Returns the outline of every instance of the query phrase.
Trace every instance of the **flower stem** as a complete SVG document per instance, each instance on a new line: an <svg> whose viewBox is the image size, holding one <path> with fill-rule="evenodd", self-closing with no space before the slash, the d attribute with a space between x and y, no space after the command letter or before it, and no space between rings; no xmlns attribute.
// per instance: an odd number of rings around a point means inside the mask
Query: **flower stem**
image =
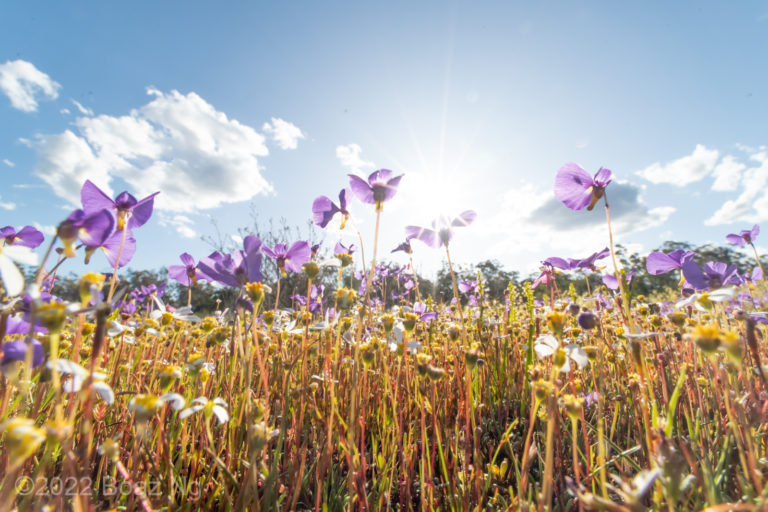
<svg viewBox="0 0 768 512"><path fill-rule="evenodd" d="M124 228L121 240L116 259L115 265L111 279L110 284L110 289L107 300L107 303L111 303L112 298L114 293L117 281L117 275L118 269L120 265L120 259L124 246L125 241L127 236L127 229Z"/></svg>
<svg viewBox="0 0 768 512"><path fill-rule="evenodd" d="M609 236L609 245L612 261L614 268L614 274L618 282L623 303L621 309L631 333L635 334L635 328L633 320L628 311L629 307L629 298L623 278L619 270L617 263L612 231L610 213L610 206L607 198L607 194L604 194L605 210Z"/></svg>

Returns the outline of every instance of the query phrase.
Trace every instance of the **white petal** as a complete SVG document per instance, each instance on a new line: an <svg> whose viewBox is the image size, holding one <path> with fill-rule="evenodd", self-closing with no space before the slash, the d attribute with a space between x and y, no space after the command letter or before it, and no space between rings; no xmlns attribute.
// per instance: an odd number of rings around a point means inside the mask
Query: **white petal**
<svg viewBox="0 0 768 512"><path fill-rule="evenodd" d="M104 382L97 381L93 383L93 388L96 392L106 403L110 405L114 403L115 396L110 386Z"/></svg>
<svg viewBox="0 0 768 512"><path fill-rule="evenodd" d="M730 299L734 297L736 293L736 287L729 287L727 288L721 288L709 293L710 300L717 302L725 301Z"/></svg>
<svg viewBox="0 0 768 512"><path fill-rule="evenodd" d="M181 419L185 419L190 416L195 412L197 412L192 408L191 407L183 410L179 413L179 418Z"/></svg>
<svg viewBox="0 0 768 512"><path fill-rule="evenodd" d="M3 247L2 252L11 259L20 263L28 265L38 265L38 256L28 247L17 245L9 246Z"/></svg>
<svg viewBox="0 0 768 512"><path fill-rule="evenodd" d="M169 402L174 410L179 410L183 408L185 404L185 399L180 395L176 393L169 393L158 397L165 402Z"/></svg>
<svg viewBox="0 0 768 512"><path fill-rule="evenodd" d="M570 344L565 347L565 350L569 358L573 360L577 364L579 368L584 368L589 362L587 354L585 350L581 347L575 344Z"/></svg>
<svg viewBox="0 0 768 512"><path fill-rule="evenodd" d="M207 404L208 400L208 398L203 396L201 396L192 400L192 403L196 403L204 405Z"/></svg>
<svg viewBox="0 0 768 512"><path fill-rule="evenodd" d="M161 312L161 313L165 313L167 310L163 302L154 294L151 295L151 296Z"/></svg>
<svg viewBox="0 0 768 512"><path fill-rule="evenodd" d="M89 372L77 364L71 361L63 359L49 360L45 365L50 369L54 369L60 373L69 374L83 378L89 375Z"/></svg>
<svg viewBox="0 0 768 512"><path fill-rule="evenodd" d="M226 423L229 419L229 415L226 409L216 404L212 409L214 413L218 419L221 424Z"/></svg>
<svg viewBox="0 0 768 512"><path fill-rule="evenodd" d="M13 262L4 253L0 253L0 276L8 296L12 297L22 293L24 286L24 280L22 274Z"/></svg>
<svg viewBox="0 0 768 512"><path fill-rule="evenodd" d="M228 405L225 400L224 400L221 398L215 398L213 401L215 404L220 405L224 407L227 407Z"/></svg>
<svg viewBox="0 0 768 512"><path fill-rule="evenodd" d="M157 309L155 309L149 314L150 318L156 322L158 322L162 316L163 312Z"/></svg>

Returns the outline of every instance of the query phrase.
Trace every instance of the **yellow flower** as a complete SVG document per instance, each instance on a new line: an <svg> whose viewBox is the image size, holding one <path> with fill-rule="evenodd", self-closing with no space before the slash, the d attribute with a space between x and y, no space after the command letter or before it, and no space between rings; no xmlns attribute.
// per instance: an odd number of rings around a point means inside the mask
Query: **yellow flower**
<svg viewBox="0 0 768 512"><path fill-rule="evenodd" d="M709 324L707 325L698 325L691 331L691 337L703 352L710 355L716 352L721 343L721 332L719 327L715 324Z"/></svg>
<svg viewBox="0 0 768 512"><path fill-rule="evenodd" d="M36 427L32 419L21 417L15 417L4 422L0 427L0 431L5 432L5 448L8 454L10 467L9 469L15 469L25 462L36 451L46 438L46 430Z"/></svg>
<svg viewBox="0 0 768 512"><path fill-rule="evenodd" d="M97 292L101 290L105 281L106 276L104 274L86 273L79 279L79 293L82 303L86 304L93 298L94 292Z"/></svg>

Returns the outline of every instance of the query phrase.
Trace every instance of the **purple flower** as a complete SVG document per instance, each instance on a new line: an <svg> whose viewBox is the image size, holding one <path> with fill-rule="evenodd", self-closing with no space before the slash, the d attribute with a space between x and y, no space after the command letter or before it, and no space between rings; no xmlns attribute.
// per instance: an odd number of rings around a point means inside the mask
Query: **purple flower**
<svg viewBox="0 0 768 512"><path fill-rule="evenodd" d="M595 266L595 261L606 258L610 255L610 249L607 247L602 250L598 252L594 253L586 258L579 260L577 264L577 268L593 271L599 270Z"/></svg>
<svg viewBox="0 0 768 512"><path fill-rule="evenodd" d="M302 272L302 265L310 260L311 249L309 243L305 241L296 241L290 248L286 250L286 244L277 244L271 249L267 247L263 247L263 252L268 256L276 260L277 265L283 276L286 275L285 268L294 272Z"/></svg>
<svg viewBox="0 0 768 512"><path fill-rule="evenodd" d="M334 255L338 257L342 255L346 254L351 256L355 252L355 248L354 244L350 244L348 247L343 245L341 242L337 242L334 248Z"/></svg>
<svg viewBox="0 0 768 512"><path fill-rule="evenodd" d="M607 247L599 252L594 253L588 257L580 260L569 258L551 257L546 259L543 263L564 270L584 269L593 271L597 270L594 264L597 260L605 258L610 254L610 250Z"/></svg>
<svg viewBox="0 0 768 512"><path fill-rule="evenodd" d="M476 280L469 282L465 281L461 281L458 285L459 291L466 294L468 293L473 294L477 292L479 287L479 282Z"/></svg>
<svg viewBox="0 0 768 512"><path fill-rule="evenodd" d="M0 361L0 367L5 367L6 365L16 361L23 362L26 360L27 348L27 343L22 340L16 340L2 343L2 349L3 355ZM30 343L33 347L33 367L39 367L44 361L45 357L44 350L40 342L33 338Z"/></svg>
<svg viewBox="0 0 768 512"><path fill-rule="evenodd" d="M613 290L617 290L620 288L618 280L615 275L611 274L606 274L602 276L602 280L605 286ZM625 284L628 285L630 284L633 276L636 272L634 270L629 272L623 277L625 280Z"/></svg>
<svg viewBox="0 0 768 512"><path fill-rule="evenodd" d="M244 250L237 250L231 254L222 255L217 251L199 261L198 268L208 277L215 281L228 286L241 287L250 282L260 282L262 278L261 269L263 244L256 236L250 235L243 240Z"/></svg>
<svg viewBox="0 0 768 512"><path fill-rule="evenodd" d="M542 271L538 277L534 281L531 286L532 289L535 289L539 284L543 284L547 285L553 280L555 271L553 265L545 260L541 263L543 264Z"/></svg>
<svg viewBox="0 0 768 512"><path fill-rule="evenodd" d="M347 208L347 189L342 189L339 194L339 203L338 207L329 197L321 196L315 199L312 206L313 218L313 222L324 229L337 213L342 213L342 220L340 229L344 229L350 214Z"/></svg>
<svg viewBox="0 0 768 512"><path fill-rule="evenodd" d="M740 285L740 279L736 265L719 262L707 262L702 270L694 261L690 260L683 264L682 269L685 280L696 290L716 289L726 285Z"/></svg>
<svg viewBox="0 0 768 512"><path fill-rule="evenodd" d="M677 268L682 268L684 264L691 260L695 254L693 251L687 251L680 249L666 254L662 252L653 252L648 255L646 262L646 268L649 273L653 275L658 275L667 273Z"/></svg>
<svg viewBox="0 0 768 512"><path fill-rule="evenodd" d="M15 245L28 247L33 249L37 247L43 242L44 238L43 234L38 230L31 226L26 226L17 232L12 226L7 226L0 229L0 240L4 239L6 245Z"/></svg>
<svg viewBox="0 0 768 512"><path fill-rule="evenodd" d="M102 210L91 213L87 213L83 210L75 210L69 215L67 219L60 223L57 229L57 234L64 244L64 253L66 257L75 257L74 244L78 239L86 245L98 247L102 245L109 237L113 231L115 224L115 220L108 210Z"/></svg>
<svg viewBox="0 0 768 512"><path fill-rule="evenodd" d="M183 285L188 287L195 286L197 283L198 279L211 280L199 269L198 269L193 257L189 253L184 253L179 256L184 265L172 265L168 267L168 273L169 277L175 280Z"/></svg>
<svg viewBox="0 0 768 512"><path fill-rule="evenodd" d="M585 207L591 211L599 199L603 196L605 188L611 181L612 172L608 169L600 167L593 179L580 165L573 163L567 163L559 169L555 179L555 186L554 190L556 198L562 202L569 208L573 210L581 210Z"/></svg>
<svg viewBox="0 0 768 512"><path fill-rule="evenodd" d="M394 249L390 252L392 253L396 252L401 251L407 254L411 255L413 252L412 248L410 244L410 240L406 238L406 241L400 244Z"/></svg>
<svg viewBox="0 0 768 512"><path fill-rule="evenodd" d="M117 220L116 230L121 231L126 227L130 229L140 227L148 221L152 214L154 198L159 192L154 193L139 201L132 195L126 191L119 194L114 201L89 180L86 181L81 190L81 200L83 207L88 213L105 209L114 214Z"/></svg>
<svg viewBox="0 0 768 512"><path fill-rule="evenodd" d="M397 188L403 175L400 175L395 177L393 171L386 169L379 169L369 175L367 182L358 176L350 174L350 185L352 193L361 201L368 204L375 204L377 210L381 210L383 203L393 198L397 191Z"/></svg>
<svg viewBox="0 0 768 512"><path fill-rule="evenodd" d="M589 310L585 310L577 315L577 321L580 327L586 330L590 330L595 328L597 324L597 317L593 312Z"/></svg>
<svg viewBox="0 0 768 512"><path fill-rule="evenodd" d="M114 231L112 235L103 242L98 244L85 243L86 249L86 254L85 263L88 264L93 253L98 249L103 250L112 268L117 264L118 267L123 267L129 263L136 251L136 243L135 239L130 231L125 231L125 239L123 243L123 231ZM116 261L119 253L119 263ZM122 251L120 248L122 243Z"/></svg>
<svg viewBox="0 0 768 512"><path fill-rule="evenodd" d="M727 234L726 239L732 244L743 246L746 245L752 245L759 234L760 230L759 225L755 224L751 230L743 230L738 234Z"/></svg>
<svg viewBox="0 0 768 512"><path fill-rule="evenodd" d="M453 228L466 226L472 223L478 214L471 210L467 210L452 220L445 216L441 216L432 223L432 229L424 228L416 226L407 226L406 231L407 239L417 239L434 248L437 248L448 245L453 235Z"/></svg>

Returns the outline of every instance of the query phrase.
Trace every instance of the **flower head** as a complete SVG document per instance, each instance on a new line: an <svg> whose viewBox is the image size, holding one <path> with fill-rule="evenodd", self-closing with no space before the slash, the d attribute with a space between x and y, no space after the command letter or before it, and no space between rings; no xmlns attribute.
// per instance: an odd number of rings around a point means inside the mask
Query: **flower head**
<svg viewBox="0 0 768 512"><path fill-rule="evenodd" d="M60 223L57 229L57 234L64 244L64 255L69 258L74 257L75 253L74 244L78 239L86 245L92 247L99 247L106 242L112 233L115 226L115 220L108 210L103 209L95 212L87 212L83 210L74 210L64 221Z"/></svg>
<svg viewBox="0 0 768 512"><path fill-rule="evenodd" d="M695 254L693 251L688 251L680 249L666 254L660 251L650 253L646 260L646 268L650 274L655 275L665 274L677 268L682 268L684 264L691 260Z"/></svg>
<svg viewBox="0 0 768 512"><path fill-rule="evenodd" d="M473 210L466 210L453 220L445 216L441 216L432 222L432 229L415 226L406 226L407 239L417 239L434 248L439 248L443 246L448 246L453 236L453 228L467 226L473 222L477 215Z"/></svg>
<svg viewBox="0 0 768 512"><path fill-rule="evenodd" d="M329 197L321 196L315 199L312 206L313 218L313 222L324 229L337 213L341 213L342 219L340 230L344 228L351 213L347 210L347 202L348 190L345 188L340 191L339 196L339 203L338 207Z"/></svg>
<svg viewBox="0 0 768 512"><path fill-rule="evenodd" d="M403 175L395 176L393 171L386 169L379 169L369 175L367 182L356 175L350 174L350 187L353 194L361 201L368 204L375 204L377 210L381 210L384 202L393 198L397 191L397 188Z"/></svg>
<svg viewBox="0 0 768 512"><path fill-rule="evenodd" d="M12 226L6 226L0 229L0 241L4 241L6 246L14 245L23 246L31 248L36 248L43 242L44 238L43 234L38 230L31 226L26 226L17 232Z"/></svg>
<svg viewBox="0 0 768 512"><path fill-rule="evenodd" d="M732 244L744 246L753 244L760 231L759 229L759 225L755 224L751 230L743 230L738 234L728 234L725 238Z"/></svg>
<svg viewBox="0 0 768 512"><path fill-rule="evenodd" d="M210 278L201 271L195 263L194 258L189 254L185 252L179 256L183 264L184 265L172 265L168 267L168 273L169 277L175 280L183 285L188 287L196 285L199 279L210 280Z"/></svg>
<svg viewBox="0 0 768 512"><path fill-rule="evenodd" d="M599 199L603 196L605 188L611 181L612 172L608 169L600 168L593 178L580 166L574 163L567 163L559 169L555 179L555 186L554 190L556 198L562 202L569 208L573 210L581 210L585 207L591 211Z"/></svg>
<svg viewBox="0 0 768 512"><path fill-rule="evenodd" d="M102 210L106 210L113 214L117 220L116 228L119 232L126 228L131 229L144 225L152 215L154 198L160 192L156 192L139 201L127 191L122 192L113 200L94 184L87 179L81 190L81 200L84 210L89 213Z"/></svg>
<svg viewBox="0 0 768 512"><path fill-rule="evenodd" d="M198 267L207 277L226 286L241 287L248 283L262 281L261 269L263 244L256 236L250 235L243 240L244 250L237 250L231 254L223 255L217 251L199 261Z"/></svg>
<svg viewBox="0 0 768 512"><path fill-rule="evenodd" d="M271 249L267 247L263 247L264 253L276 260L279 269L284 276L286 268L294 272L302 272L302 265L310 260L311 249L308 241L296 241L288 250L286 244L277 244Z"/></svg>

